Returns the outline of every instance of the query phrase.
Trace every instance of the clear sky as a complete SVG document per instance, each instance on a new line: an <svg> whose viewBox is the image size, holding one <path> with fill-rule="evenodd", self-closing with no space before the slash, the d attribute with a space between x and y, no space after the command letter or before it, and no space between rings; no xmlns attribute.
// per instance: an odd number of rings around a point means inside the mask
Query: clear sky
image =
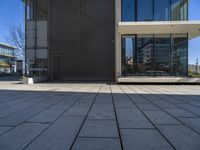
<svg viewBox="0 0 200 150"><path fill-rule="evenodd" d="M6 42L5 37L6 36L8 35L10 25L15 24L17 25L21 23L23 25L24 12L23 9L24 9L21 0L0 0L0 42ZM196 60L196 58L199 58L200 60L200 37L195 39L194 39L189 42L189 63L192 64L190 63L194 64ZM200 0L190 0L189 5L189 20L200 20Z"/></svg>
<svg viewBox="0 0 200 150"><path fill-rule="evenodd" d="M11 25L15 25L22 24L23 26L24 10L23 12L24 8L23 3L22 4L21 0L0 0L0 42L6 43L5 37L8 36L9 32L9 28Z"/></svg>
<svg viewBox="0 0 200 150"><path fill-rule="evenodd" d="M200 37L197 38L193 39L189 42L189 63L191 64L195 64L196 60L197 57L200 61ZM189 5L189 20L200 20L200 0L190 0Z"/></svg>

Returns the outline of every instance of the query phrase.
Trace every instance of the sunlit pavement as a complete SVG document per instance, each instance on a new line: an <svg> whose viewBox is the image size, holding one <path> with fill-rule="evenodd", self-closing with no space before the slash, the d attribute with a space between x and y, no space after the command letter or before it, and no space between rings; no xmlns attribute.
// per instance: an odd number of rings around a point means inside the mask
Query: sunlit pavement
<svg viewBox="0 0 200 150"><path fill-rule="evenodd" d="M87 83L47 83L31 85L25 85L10 81L0 81L0 150L66 150L70 149L77 150L141 150L166 150L172 149L189 150L200 150L200 86L184 85L121 85L97 83L95 84Z"/></svg>

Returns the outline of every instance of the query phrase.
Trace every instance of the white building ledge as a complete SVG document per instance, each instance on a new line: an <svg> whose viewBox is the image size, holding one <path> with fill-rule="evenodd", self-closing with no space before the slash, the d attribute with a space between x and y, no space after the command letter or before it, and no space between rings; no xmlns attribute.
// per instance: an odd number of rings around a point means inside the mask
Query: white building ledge
<svg viewBox="0 0 200 150"><path fill-rule="evenodd" d="M157 21L155 22L119 22L118 25L117 32L121 34L183 34L188 33L188 38L191 39L200 36L200 21Z"/></svg>

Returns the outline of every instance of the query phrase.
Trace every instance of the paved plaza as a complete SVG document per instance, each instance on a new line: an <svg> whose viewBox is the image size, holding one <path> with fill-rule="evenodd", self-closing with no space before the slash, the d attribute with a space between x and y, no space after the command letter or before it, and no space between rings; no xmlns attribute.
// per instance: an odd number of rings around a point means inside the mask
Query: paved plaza
<svg viewBox="0 0 200 150"><path fill-rule="evenodd" d="M200 86L184 85L120 85L101 83L46 83L31 85L25 85L10 81L0 81L0 150L94 150L169 150L173 149L182 150L200 150Z"/></svg>

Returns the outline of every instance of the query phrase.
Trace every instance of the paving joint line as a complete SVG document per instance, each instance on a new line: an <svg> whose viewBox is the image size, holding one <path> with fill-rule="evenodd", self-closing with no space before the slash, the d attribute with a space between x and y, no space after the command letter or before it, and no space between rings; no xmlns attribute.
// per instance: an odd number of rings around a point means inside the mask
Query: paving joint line
<svg viewBox="0 0 200 150"><path fill-rule="evenodd" d="M41 133L31 140L32 141L28 143L22 150L24 150L32 143L46 131L50 126L54 123L61 117L62 117L62 115L66 112L75 104L77 103L75 102L78 102L81 98L82 97L86 94L85 93L83 94L72 103L66 110L57 117L57 119L56 119L44 129Z"/></svg>
<svg viewBox="0 0 200 150"><path fill-rule="evenodd" d="M160 107L159 105L155 104L152 102L146 97L141 94L138 95L140 95L145 99L152 103L154 105L160 108L161 110L162 111L166 113L170 116L184 125L192 130L199 135L200 135L200 133L195 130L187 125L183 122L177 118L176 118ZM141 90L143 90L149 93L149 94L153 94L151 93L150 92L143 89ZM132 89L134 91L131 87L130 89ZM136 90L135 92L137 93ZM138 88L140 89L142 88ZM128 88L129 88L129 87L128 86ZM158 96L158 98L159 98L159 97ZM161 98L160 97L160 99L161 99ZM170 125L170 124L169 123L169 125Z"/></svg>
<svg viewBox="0 0 200 150"><path fill-rule="evenodd" d="M82 122L78 131L69 149L69 150L73 150L72 149L76 141L79 136L81 130L85 122L86 121L89 114L92 108L99 93L103 85L102 83L101 85L96 93L91 105L85 117L84 116L83 122Z"/></svg>
<svg viewBox="0 0 200 150"><path fill-rule="evenodd" d="M174 150L176 150L176 147L163 135L165 134L162 134L160 130L157 128L155 124L153 124L153 123L144 113L138 106L136 106L139 110L151 124L154 126L155 130L157 130L160 134L170 145ZM124 92L124 91L120 86L120 88L123 92L129 99L132 103L136 105L134 101L133 103L133 101L128 94ZM131 89L127 86L126 87L128 88L132 91L139 95L141 94L139 94L133 90Z"/></svg>
<svg viewBox="0 0 200 150"><path fill-rule="evenodd" d="M115 117L117 125L117 126L119 137L121 148L123 150L124 150L122 138L121 133L119 126L119 123L117 115L115 101L113 95L113 93L111 85L109 85L112 99L112 102L114 110Z"/></svg>

